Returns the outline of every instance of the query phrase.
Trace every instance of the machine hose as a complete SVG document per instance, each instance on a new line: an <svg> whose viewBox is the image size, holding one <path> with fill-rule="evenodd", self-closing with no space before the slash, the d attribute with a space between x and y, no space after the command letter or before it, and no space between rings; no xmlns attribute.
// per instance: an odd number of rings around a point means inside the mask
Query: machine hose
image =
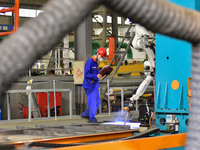
<svg viewBox="0 0 200 150"><path fill-rule="evenodd" d="M195 45L197 46L193 46L192 63L192 80L191 87L192 91L191 104L190 115L189 120L189 124L187 138L187 146L186 146L188 150L199 150L200 148L200 127L200 100L200 78L200 45Z"/></svg>
<svg viewBox="0 0 200 150"><path fill-rule="evenodd" d="M188 41L195 44L200 42L200 34L197 32L200 31L200 13L171 3L164 0L104 0L104 3L113 10L114 10L119 14L130 19L134 23L138 23L151 31L155 33L159 33L180 39Z"/></svg>
<svg viewBox="0 0 200 150"><path fill-rule="evenodd" d="M102 2L102 0L50 0L43 9L45 13L41 13L37 18L30 20L26 23L15 33L2 42L0 46L0 96L10 87L12 83L16 81L36 60L40 58L60 42L67 33L68 33L90 13L96 6ZM133 21L142 25L148 29L156 33L160 33L166 35L176 38L188 41L196 45L200 42L200 15L198 12L187 9L173 4L163 0L104 0L104 4L121 15L128 18ZM192 106L188 132L187 149L200 149L200 129L199 125L200 121L200 112L198 99L200 98L200 70L200 48L196 46L193 53L192 80L192 96L191 98Z"/></svg>

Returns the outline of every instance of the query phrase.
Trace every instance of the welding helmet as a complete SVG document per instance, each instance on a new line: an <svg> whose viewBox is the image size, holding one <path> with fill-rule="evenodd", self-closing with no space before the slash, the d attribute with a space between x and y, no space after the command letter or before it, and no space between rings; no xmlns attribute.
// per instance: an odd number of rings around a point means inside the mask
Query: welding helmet
<svg viewBox="0 0 200 150"><path fill-rule="evenodd" d="M102 56L100 57L104 57L102 58L106 57L106 49L102 47L101 47L96 51Z"/></svg>

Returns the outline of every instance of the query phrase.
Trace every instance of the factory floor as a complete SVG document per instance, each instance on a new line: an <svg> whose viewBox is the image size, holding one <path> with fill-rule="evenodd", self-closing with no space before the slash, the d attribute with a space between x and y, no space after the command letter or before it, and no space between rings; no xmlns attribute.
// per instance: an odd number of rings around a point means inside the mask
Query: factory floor
<svg viewBox="0 0 200 150"><path fill-rule="evenodd" d="M32 118L31 122L26 119L13 120L7 121L9 120L4 120L0 121L0 129L16 129L16 127L21 127L19 126L28 127L36 127L36 125L47 125L62 124L69 125L73 123L83 123L83 124L88 122L88 120L87 119L83 119L79 116L73 116L73 118L65 117L57 117L57 119L56 121L54 117L49 118L45 118L37 119ZM104 119L109 120L107 119L112 120L113 117L105 116L99 116L97 117L98 121L104 121Z"/></svg>
<svg viewBox="0 0 200 150"><path fill-rule="evenodd" d="M51 139L54 138L70 137L87 135L91 135L103 133L122 131L126 131L128 129L127 128L115 127L117 128L108 127L104 128L100 127L101 129L96 130L92 131L92 128L94 128L94 123L88 123L88 119L84 119L79 116L72 116L72 118L69 118L69 116L60 116L62 117L57 117L56 121L54 117L48 118L40 118L34 119L33 117L31 121L28 121L28 119L9 120L1 120L0 123L0 144L3 143L22 143L21 141L25 142L23 141L29 142L33 140ZM125 112L122 116L121 113L112 113L109 117L108 114L100 114L96 115L96 117L98 121L97 123L119 121L125 121ZM135 118L138 114L139 113L135 113ZM131 129L129 128L128 128L129 131Z"/></svg>
<svg viewBox="0 0 200 150"><path fill-rule="evenodd" d="M0 123L0 130L5 129L10 129L12 130L17 128L15 127L23 127L32 128L37 126L35 125L57 125L61 124L64 125L79 124L83 124L88 123L88 120L86 119L84 119L79 116L72 116L72 118L69 118L69 116L59 116L56 121L54 117L48 118L36 118L38 119L32 118L31 121L29 121L26 119L8 120L1 120ZM96 117L98 121L99 122L116 121L121 121L125 120L125 115L126 114L122 115L119 113L111 113L110 117L108 114L97 114ZM134 114L134 118L137 118L138 116L138 112L135 112Z"/></svg>

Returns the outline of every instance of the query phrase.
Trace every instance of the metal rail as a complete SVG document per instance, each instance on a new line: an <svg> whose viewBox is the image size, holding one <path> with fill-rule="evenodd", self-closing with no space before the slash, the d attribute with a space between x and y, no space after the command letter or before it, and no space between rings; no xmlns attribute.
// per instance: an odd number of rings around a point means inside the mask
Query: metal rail
<svg viewBox="0 0 200 150"><path fill-rule="evenodd" d="M50 117L50 97L49 93L53 91L55 96L55 92L69 92L69 115L71 119L72 117L72 90L70 89L39 89L35 90L37 89L33 89L31 90L10 90L6 92L7 96L7 106L8 120L11 120L10 102L10 94L25 93L29 93L28 98L28 121L31 121L31 102L32 96L31 98L31 93L48 93L47 96L48 112L48 117ZM55 113L55 119L56 121L57 117ZM56 108L56 103L54 103L55 106L54 107ZM56 111L54 112L56 113Z"/></svg>
<svg viewBox="0 0 200 150"><path fill-rule="evenodd" d="M121 111L122 115L124 111L123 112L124 102L124 90L127 89L131 89L136 88L139 86L125 87L110 87L109 84L109 79L107 79L107 89L108 93L107 91L108 95L107 93L108 99L108 116L112 115L111 114L110 106L111 106L109 98L110 95L109 90L112 89L117 89L121 90ZM138 99L136 102L136 112L138 112Z"/></svg>

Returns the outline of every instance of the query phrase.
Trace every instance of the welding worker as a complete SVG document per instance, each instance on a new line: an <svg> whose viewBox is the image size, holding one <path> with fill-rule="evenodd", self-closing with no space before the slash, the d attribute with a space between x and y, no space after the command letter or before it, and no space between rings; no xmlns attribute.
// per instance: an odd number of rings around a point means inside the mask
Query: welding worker
<svg viewBox="0 0 200 150"><path fill-rule="evenodd" d="M100 102L99 90L98 92L99 84L99 80L103 79L102 78L102 76L100 73L99 75L98 62L102 61L105 56L106 58L106 49L102 47L100 47L97 51L95 55L94 55L88 60L87 61L85 65L85 69L83 85L82 85L86 92L88 100L88 109L84 110L86 111L82 113L81 117L84 118L89 118L90 121L97 121L97 119L95 117L96 113L101 101Z"/></svg>

